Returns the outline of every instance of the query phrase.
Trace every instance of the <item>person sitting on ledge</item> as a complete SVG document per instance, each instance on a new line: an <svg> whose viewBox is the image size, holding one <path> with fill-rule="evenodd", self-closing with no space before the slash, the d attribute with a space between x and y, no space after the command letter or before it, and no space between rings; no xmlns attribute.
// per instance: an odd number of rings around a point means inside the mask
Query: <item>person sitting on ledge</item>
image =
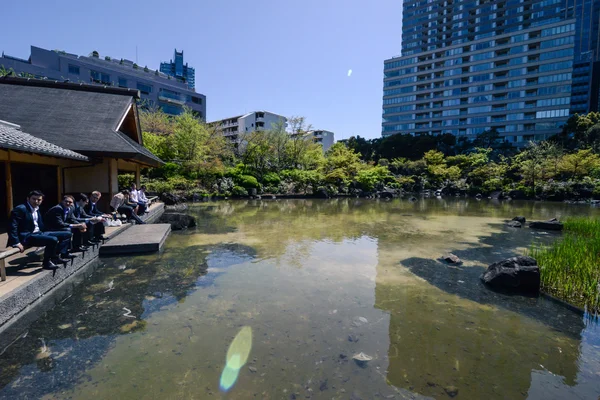
<svg viewBox="0 0 600 400"><path fill-rule="evenodd" d="M129 191L125 189L119 193L116 194L111 201L110 205L116 212L120 214L124 214L128 220L133 219L135 220L137 224L146 224L139 217L135 212L135 207L134 209L133 204L128 202L129 196Z"/></svg>
<svg viewBox="0 0 600 400"><path fill-rule="evenodd" d="M54 263L63 263L66 267L66 261L76 257L67 253L72 235L70 232L58 231L46 231L39 208L43 200L44 194L38 190L34 190L28 194L26 203L16 207L11 211L10 215L7 246L19 249L22 254L25 250L25 246L33 246L44 247L44 253L42 265L42 269L55 270L59 267Z"/></svg>
<svg viewBox="0 0 600 400"><path fill-rule="evenodd" d="M73 247L71 252L78 252L85 251L89 248L85 244L88 238L86 233L87 229L86 224L75 220L73 216L73 210L74 198L70 195L64 195L61 203L49 209L44 216L44 222L47 228L54 231L65 231L73 233Z"/></svg>
<svg viewBox="0 0 600 400"><path fill-rule="evenodd" d="M73 216L74 220L80 223L85 223L87 228L87 240L86 245L95 245L100 243L105 232L104 225L104 218L100 216L93 216L86 213L84 208L89 202L87 195L80 193L76 198L75 204L73 210Z"/></svg>
<svg viewBox="0 0 600 400"><path fill-rule="evenodd" d="M139 201L145 203L147 207L145 212L149 214L149 210L148 209L151 203L149 199L147 198L146 193L146 189L147 189L145 185L142 185L138 191L138 197Z"/></svg>
<svg viewBox="0 0 600 400"><path fill-rule="evenodd" d="M91 193L89 198L89 202L84 208L86 213L92 216L101 217L105 219L109 219L112 218L112 215L102 212L98 207L98 203L102 195L99 191L95 191Z"/></svg>
<svg viewBox="0 0 600 400"><path fill-rule="evenodd" d="M139 197L139 192L135 183L134 182L131 186L129 195L129 199L131 203L136 204L139 206L137 212L138 215L144 215L147 209L147 202L142 201Z"/></svg>

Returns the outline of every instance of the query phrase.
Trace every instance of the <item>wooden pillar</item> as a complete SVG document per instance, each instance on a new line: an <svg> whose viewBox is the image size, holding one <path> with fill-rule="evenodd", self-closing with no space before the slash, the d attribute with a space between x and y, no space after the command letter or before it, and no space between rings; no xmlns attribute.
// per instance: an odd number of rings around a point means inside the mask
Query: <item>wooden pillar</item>
<svg viewBox="0 0 600 400"><path fill-rule="evenodd" d="M135 177L135 183L138 190L139 190L140 186L140 168L139 164L136 164Z"/></svg>
<svg viewBox="0 0 600 400"><path fill-rule="evenodd" d="M11 168L10 155L10 151L8 151L8 159L5 163L5 178L6 192L7 216L13 208L13 201L12 178Z"/></svg>
<svg viewBox="0 0 600 400"><path fill-rule="evenodd" d="M62 200L63 192L63 170L61 166L57 166L57 184L58 188L57 192L58 198L57 200L59 204Z"/></svg>
<svg viewBox="0 0 600 400"><path fill-rule="evenodd" d="M113 181L112 174L112 166L113 160L109 158L108 163L108 171L107 169L108 175L108 194L109 202L110 202L115 194L113 191L112 186Z"/></svg>

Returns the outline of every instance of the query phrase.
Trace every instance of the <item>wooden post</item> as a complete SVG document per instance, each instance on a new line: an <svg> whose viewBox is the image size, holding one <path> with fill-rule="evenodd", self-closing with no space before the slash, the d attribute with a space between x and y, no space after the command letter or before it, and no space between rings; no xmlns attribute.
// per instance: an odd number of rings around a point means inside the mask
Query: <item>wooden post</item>
<svg viewBox="0 0 600 400"><path fill-rule="evenodd" d="M57 184L58 188L57 192L58 198L58 203L60 203L62 199L63 191L63 180L62 173L63 171L61 166L57 166Z"/></svg>
<svg viewBox="0 0 600 400"><path fill-rule="evenodd" d="M5 176L6 192L7 214L9 214L13 208L13 201L12 178L11 168L10 155L10 151L8 151L8 159L5 163Z"/></svg>
<svg viewBox="0 0 600 400"><path fill-rule="evenodd" d="M108 159L108 194L109 202L111 201L115 193L113 192L112 185L112 164L113 160L112 159Z"/></svg>
<svg viewBox="0 0 600 400"><path fill-rule="evenodd" d="M136 164L135 179L135 183L138 190L139 190L140 184L140 168L139 164Z"/></svg>

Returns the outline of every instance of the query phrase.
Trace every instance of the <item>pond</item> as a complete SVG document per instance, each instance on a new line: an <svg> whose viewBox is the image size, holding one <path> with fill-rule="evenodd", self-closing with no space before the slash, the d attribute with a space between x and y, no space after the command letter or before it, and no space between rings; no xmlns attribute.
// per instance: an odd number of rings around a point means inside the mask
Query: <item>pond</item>
<svg viewBox="0 0 600 400"><path fill-rule="evenodd" d="M356 199L319 200L233 201L192 205L185 211L198 217L198 228L172 233L162 254L102 259L98 268L55 307L30 324L14 343L0 337L0 398L225 399L445 399L596 399L600 394L600 329L596 322L546 299L501 295L482 287L478 277L489 263L521 253L533 243L549 243L558 237L554 234L505 227L505 220L521 214L532 220L575 215L600 215L600 210L585 206L545 203L423 199L414 203L404 200L383 201ZM241 329L252 334L250 354L227 392L220 385L229 346ZM436 259L451 251L465 262L459 267L449 267ZM373 358L362 366L352 360L353 355L361 352Z"/></svg>

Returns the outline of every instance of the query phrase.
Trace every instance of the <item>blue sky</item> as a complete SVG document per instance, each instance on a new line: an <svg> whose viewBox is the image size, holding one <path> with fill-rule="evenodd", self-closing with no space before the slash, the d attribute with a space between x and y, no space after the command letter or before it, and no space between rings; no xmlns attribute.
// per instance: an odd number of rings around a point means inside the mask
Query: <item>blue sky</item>
<svg viewBox="0 0 600 400"><path fill-rule="evenodd" d="M207 116L210 121L250 111L264 109L288 116L295 115L304 116L313 127L335 131L337 140L357 134L369 138L380 137L381 123L383 60L401 53L401 0L379 0L372 2L353 0L239 0L121 1L82 2L33 0L24 5L14 0L2 6L2 22L4 34L0 40L0 51L13 56L28 58L30 45L85 55L96 49L102 55L135 60L137 44L139 64L157 70L160 62L171 60L174 48L185 50L185 60L196 69L196 91L207 95Z"/></svg>

